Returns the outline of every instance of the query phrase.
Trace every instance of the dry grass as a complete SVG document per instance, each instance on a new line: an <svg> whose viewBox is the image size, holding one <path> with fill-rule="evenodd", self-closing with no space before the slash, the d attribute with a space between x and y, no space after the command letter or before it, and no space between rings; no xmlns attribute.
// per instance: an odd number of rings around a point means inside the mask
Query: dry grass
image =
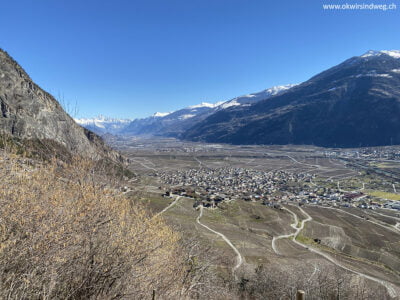
<svg viewBox="0 0 400 300"><path fill-rule="evenodd" d="M398 194L387 192L375 190L368 190L365 192L369 195L379 198L391 200L400 201L400 195Z"/></svg>
<svg viewBox="0 0 400 300"><path fill-rule="evenodd" d="M127 298L132 299L149 298L154 290L165 298L177 298L184 289L183 277L187 267L180 253L182 250L179 244L180 237L165 224L161 218L149 218L145 210L117 194L114 190L100 187L94 182L93 165L89 160L76 159L70 164L59 165L55 162L33 166L23 164L16 158L7 157L0 158L0 299L114 299Z"/></svg>

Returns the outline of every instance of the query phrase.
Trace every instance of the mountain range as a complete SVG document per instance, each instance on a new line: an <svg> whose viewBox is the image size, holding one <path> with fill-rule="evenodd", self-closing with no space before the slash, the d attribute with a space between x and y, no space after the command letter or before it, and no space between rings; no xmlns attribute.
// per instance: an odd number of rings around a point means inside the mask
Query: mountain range
<svg viewBox="0 0 400 300"><path fill-rule="evenodd" d="M110 119L102 116L91 119L74 119L77 123L99 134L110 133L131 136L156 136L175 137L179 138L188 129L199 123L216 112L235 106L236 107L249 105L263 99L267 99L273 96L283 93L296 85L290 84L291 85L277 86L256 93L245 95L226 101L221 101L214 104L205 102L191 106L172 112L163 113L157 112L151 116L146 118L136 119L130 122L127 120Z"/></svg>
<svg viewBox="0 0 400 300"><path fill-rule="evenodd" d="M116 134L127 126L133 120L127 119L121 119L111 118L101 115L94 118L87 118L75 119L76 122L82 126L98 134L104 134L108 133L112 134Z"/></svg>
<svg viewBox="0 0 400 300"><path fill-rule="evenodd" d="M219 111L193 126L182 135L183 139L195 141L227 143L236 144L304 144L331 147L352 147L400 144L400 51L369 51L363 55L351 58L338 65L323 72L281 94L257 102L250 106L232 107Z"/></svg>
<svg viewBox="0 0 400 300"><path fill-rule="evenodd" d="M75 120L81 125L100 134L108 133L131 136L140 135L174 137L184 140L236 144L299 144L329 147L356 147L400 144L400 51L370 51L360 56L356 56L314 76L301 84L276 87L213 104L203 103L167 113L158 113L146 118L131 120L108 119L104 117ZM12 132L19 133L25 121L14 122L8 117L9 106L6 100L10 93L6 93L0 98L3 118L1 122ZM23 98L33 97L29 81L14 80L13 85L19 87L12 94L17 104L21 93L25 93ZM39 117L46 113L32 105ZM23 131L28 136L33 127L27 126ZM7 78L2 75L1 79L5 86ZM59 140L50 129L48 134ZM17 68L15 76L28 76L19 74ZM18 106L12 108L18 112ZM46 122L42 117L41 122Z"/></svg>

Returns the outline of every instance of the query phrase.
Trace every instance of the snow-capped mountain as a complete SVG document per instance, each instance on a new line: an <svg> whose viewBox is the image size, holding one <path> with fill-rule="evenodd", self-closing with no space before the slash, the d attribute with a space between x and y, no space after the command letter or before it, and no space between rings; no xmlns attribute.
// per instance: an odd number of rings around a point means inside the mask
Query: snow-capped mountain
<svg viewBox="0 0 400 300"><path fill-rule="evenodd" d="M270 88L267 89L260 92L250 94L241 96L225 102L219 105L220 110L221 109L225 109L232 106L236 106L245 105L253 103L270 98L270 97L281 94L285 92L291 88L297 85L298 84L289 84L287 85L277 86Z"/></svg>
<svg viewBox="0 0 400 300"><path fill-rule="evenodd" d="M186 131L180 138L196 141L241 144L305 144L329 147L350 147L392 145L400 145L400 50L369 51L364 54L350 58L342 63L316 75L305 82L290 89L285 92L257 102L252 105L233 106L215 113Z"/></svg>
<svg viewBox="0 0 400 300"><path fill-rule="evenodd" d="M160 136L178 137L185 131L216 112L226 109L233 106L246 106L251 105L257 102L285 92L297 85L292 85L277 86L259 92L241 96L227 101L220 101L215 103L203 102L199 104L190 106L176 111L168 112L157 112L149 117L131 120L125 120L107 118L103 116L90 119L76 119L77 123L99 134L109 133L114 134L129 135L133 136L137 135Z"/></svg>
<svg viewBox="0 0 400 300"><path fill-rule="evenodd" d="M170 112L157 112L153 114L153 117L164 117L172 113Z"/></svg>
<svg viewBox="0 0 400 300"><path fill-rule="evenodd" d="M107 133L115 134L124 128L129 125L132 120L128 119L118 119L106 117L102 115L97 116L99 117L91 118L87 118L75 119L75 122L84 127L96 133L101 135Z"/></svg>
<svg viewBox="0 0 400 300"><path fill-rule="evenodd" d="M128 135L138 135L161 136L169 136L176 137L185 130L193 125L197 122L202 120L210 114L219 104L201 103L201 104L190 106L176 111L165 113L161 113L157 112L150 117L133 120L127 127L120 131L121 134Z"/></svg>
<svg viewBox="0 0 400 300"><path fill-rule="evenodd" d="M121 134L128 135L144 135L163 136L178 137L185 131L208 117L216 112L232 106L249 105L261 100L265 100L275 95L281 94L288 90L295 85L284 85L270 88L257 93L242 96L226 101L222 101L214 103L203 102L199 104L190 106L173 112L163 113L156 113L150 117L141 119L137 119L133 121L125 128L120 131Z"/></svg>
<svg viewBox="0 0 400 300"><path fill-rule="evenodd" d="M362 58L370 57L374 57L379 56L386 55L390 56L394 58L400 58L400 50L385 50L379 51L371 50L360 56Z"/></svg>
<svg viewBox="0 0 400 300"><path fill-rule="evenodd" d="M205 108L215 108L219 106L225 102L221 101L220 102L214 103L203 102L199 104L191 106L188 107L188 109Z"/></svg>

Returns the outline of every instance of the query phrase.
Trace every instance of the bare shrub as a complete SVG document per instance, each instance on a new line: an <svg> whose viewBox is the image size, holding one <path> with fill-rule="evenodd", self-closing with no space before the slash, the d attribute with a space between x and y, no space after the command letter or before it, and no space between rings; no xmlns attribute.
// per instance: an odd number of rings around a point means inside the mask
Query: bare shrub
<svg viewBox="0 0 400 300"><path fill-rule="evenodd" d="M180 297L186 297L192 299L233 299L237 298L236 291L234 287L234 280L233 276L228 276L220 274L217 269L216 266L220 263L217 250L202 245L196 237L189 237L182 239L181 243L183 250L182 255L186 262L186 271L183 280L183 286Z"/></svg>
<svg viewBox="0 0 400 300"><path fill-rule="evenodd" d="M296 299L296 294L297 290L304 290L306 295L306 299L313 300L353 299L357 300L372 299L390 299L386 292L384 287L373 284L366 280L332 265L321 265L317 266L314 272L310 272L311 266L271 264L266 266L260 266L256 269L255 274L247 279L243 276L239 286L239 292L244 299Z"/></svg>
<svg viewBox="0 0 400 300"><path fill-rule="evenodd" d="M89 299L100 298L115 299L124 298L135 299L149 298L154 290L165 298L175 298L181 294L186 263L180 258L179 235L166 226L161 218L149 218L145 210L116 194L114 190L99 187L93 179L91 172L92 164L89 160L77 159L71 164L58 165L54 163L28 168L14 159L8 158L0 160L0 170L2 177L0 184L0 299Z"/></svg>

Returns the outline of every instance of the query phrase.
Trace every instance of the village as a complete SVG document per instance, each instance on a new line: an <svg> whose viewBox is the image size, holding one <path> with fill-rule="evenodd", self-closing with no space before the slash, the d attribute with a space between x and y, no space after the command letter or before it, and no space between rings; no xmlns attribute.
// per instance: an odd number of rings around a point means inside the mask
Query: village
<svg viewBox="0 0 400 300"><path fill-rule="evenodd" d="M222 203L237 200L259 202L269 207L280 208L282 204L286 204L290 202L300 205L308 204L346 208L355 207L362 209L372 209L383 208L400 210L399 204L395 201L379 201L360 191L345 191L338 188L331 188L317 185L313 181L315 175L300 172L294 173L282 170L270 171L263 171L240 168L223 167L214 169L206 168L183 170L172 172L163 172L158 175L166 186L164 197L170 197L178 195L194 199L194 207L201 205L210 208L215 208Z"/></svg>
<svg viewBox="0 0 400 300"><path fill-rule="evenodd" d="M320 153L326 157L345 158L351 158L371 160L385 160L400 161L400 150L398 146L393 146L391 147L374 147L370 148L368 147L364 148L352 149L348 149L340 150L336 149L326 150Z"/></svg>

